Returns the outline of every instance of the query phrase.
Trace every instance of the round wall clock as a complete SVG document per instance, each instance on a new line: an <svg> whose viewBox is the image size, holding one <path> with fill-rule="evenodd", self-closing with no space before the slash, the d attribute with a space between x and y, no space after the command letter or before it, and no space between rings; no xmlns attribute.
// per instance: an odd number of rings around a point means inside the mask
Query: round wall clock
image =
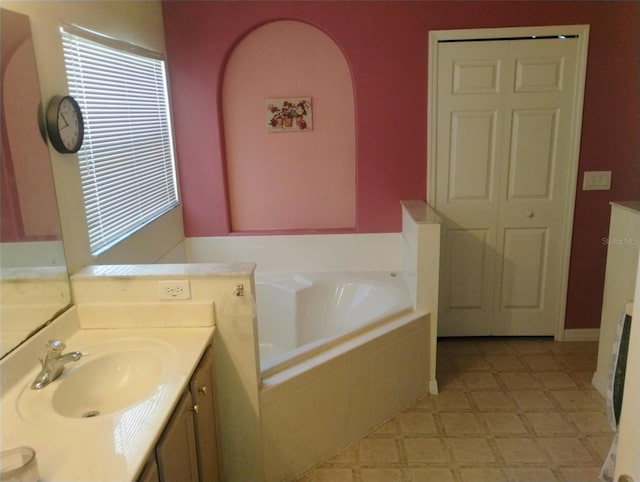
<svg viewBox="0 0 640 482"><path fill-rule="evenodd" d="M47 132L52 145L58 151L62 153L76 153L82 145L84 134L84 125L81 110L78 104L73 97L56 95L52 97L48 104L45 115Z"/></svg>

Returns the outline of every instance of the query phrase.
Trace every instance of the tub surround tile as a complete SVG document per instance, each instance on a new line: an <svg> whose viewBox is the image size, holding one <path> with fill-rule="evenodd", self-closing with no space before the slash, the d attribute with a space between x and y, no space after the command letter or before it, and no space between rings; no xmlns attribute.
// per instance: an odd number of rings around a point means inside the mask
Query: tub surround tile
<svg viewBox="0 0 640 482"><path fill-rule="evenodd" d="M343 271L377 270L390 271L398 271L402 268L401 255L402 237L400 233L359 233L355 234L291 235L203 237L194 237L185 239L188 260L213 260L220 263L231 262L241 259L255 261L260 272Z"/></svg>
<svg viewBox="0 0 640 482"><path fill-rule="evenodd" d="M420 381L428 378L428 366L421 365L420 344L429 344L429 316L420 316L414 319L407 318L404 322L411 326L404 327L397 333L381 333L381 339L364 339L361 346L354 345L354 352L339 352L329 359L328 354L309 360L305 370L289 369L264 379L261 400L265 474L267 480L289 480L303 475L311 457L313 465L328 459L339 465L340 459L331 459L338 451L394 415L427 393L428 384ZM358 460L384 460L389 464L399 464L403 459L396 440L371 438L357 447L354 457ZM429 414L416 414L402 420L403 427L408 430L417 430L416 434L435 433L435 423ZM388 429L399 434L401 421L392 419L387 426L379 429L385 437ZM306 447L296 449L301 455L299 459L286 456L293 441ZM313 438L300 435L313 433ZM274 457L280 462L275 462L269 457ZM275 389L279 391L274 394L269 392Z"/></svg>

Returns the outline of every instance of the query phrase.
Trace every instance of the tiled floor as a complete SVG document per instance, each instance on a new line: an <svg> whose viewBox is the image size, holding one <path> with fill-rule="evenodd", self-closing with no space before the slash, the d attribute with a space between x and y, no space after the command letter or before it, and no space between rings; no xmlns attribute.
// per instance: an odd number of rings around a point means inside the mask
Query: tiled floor
<svg viewBox="0 0 640 482"><path fill-rule="evenodd" d="M597 342L555 342L549 338L464 338L440 340L438 346L438 378L440 395L425 397L302 478L301 482L330 482L515 481L573 481L580 482L597 481L600 467L608 451L613 435L607 423L604 400L590 383L596 367Z"/></svg>

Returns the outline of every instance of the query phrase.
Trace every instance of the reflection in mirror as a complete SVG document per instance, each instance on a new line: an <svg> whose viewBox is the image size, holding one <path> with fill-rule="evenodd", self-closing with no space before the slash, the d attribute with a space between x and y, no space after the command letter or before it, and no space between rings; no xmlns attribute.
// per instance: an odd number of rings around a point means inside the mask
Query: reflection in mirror
<svg viewBox="0 0 640 482"><path fill-rule="evenodd" d="M29 17L0 7L0 31L2 88L0 100L1 121L0 178L0 356L4 356L63 309L70 303L70 293L48 148L42 138L39 125L41 102Z"/></svg>

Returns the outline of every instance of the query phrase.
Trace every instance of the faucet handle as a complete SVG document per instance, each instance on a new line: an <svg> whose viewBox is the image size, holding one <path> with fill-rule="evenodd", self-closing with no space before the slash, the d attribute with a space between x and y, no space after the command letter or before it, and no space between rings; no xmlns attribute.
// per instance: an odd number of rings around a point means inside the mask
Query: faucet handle
<svg viewBox="0 0 640 482"><path fill-rule="evenodd" d="M60 356L66 347L65 343L59 340L50 340L46 345L48 351L48 355L51 356L56 357Z"/></svg>

